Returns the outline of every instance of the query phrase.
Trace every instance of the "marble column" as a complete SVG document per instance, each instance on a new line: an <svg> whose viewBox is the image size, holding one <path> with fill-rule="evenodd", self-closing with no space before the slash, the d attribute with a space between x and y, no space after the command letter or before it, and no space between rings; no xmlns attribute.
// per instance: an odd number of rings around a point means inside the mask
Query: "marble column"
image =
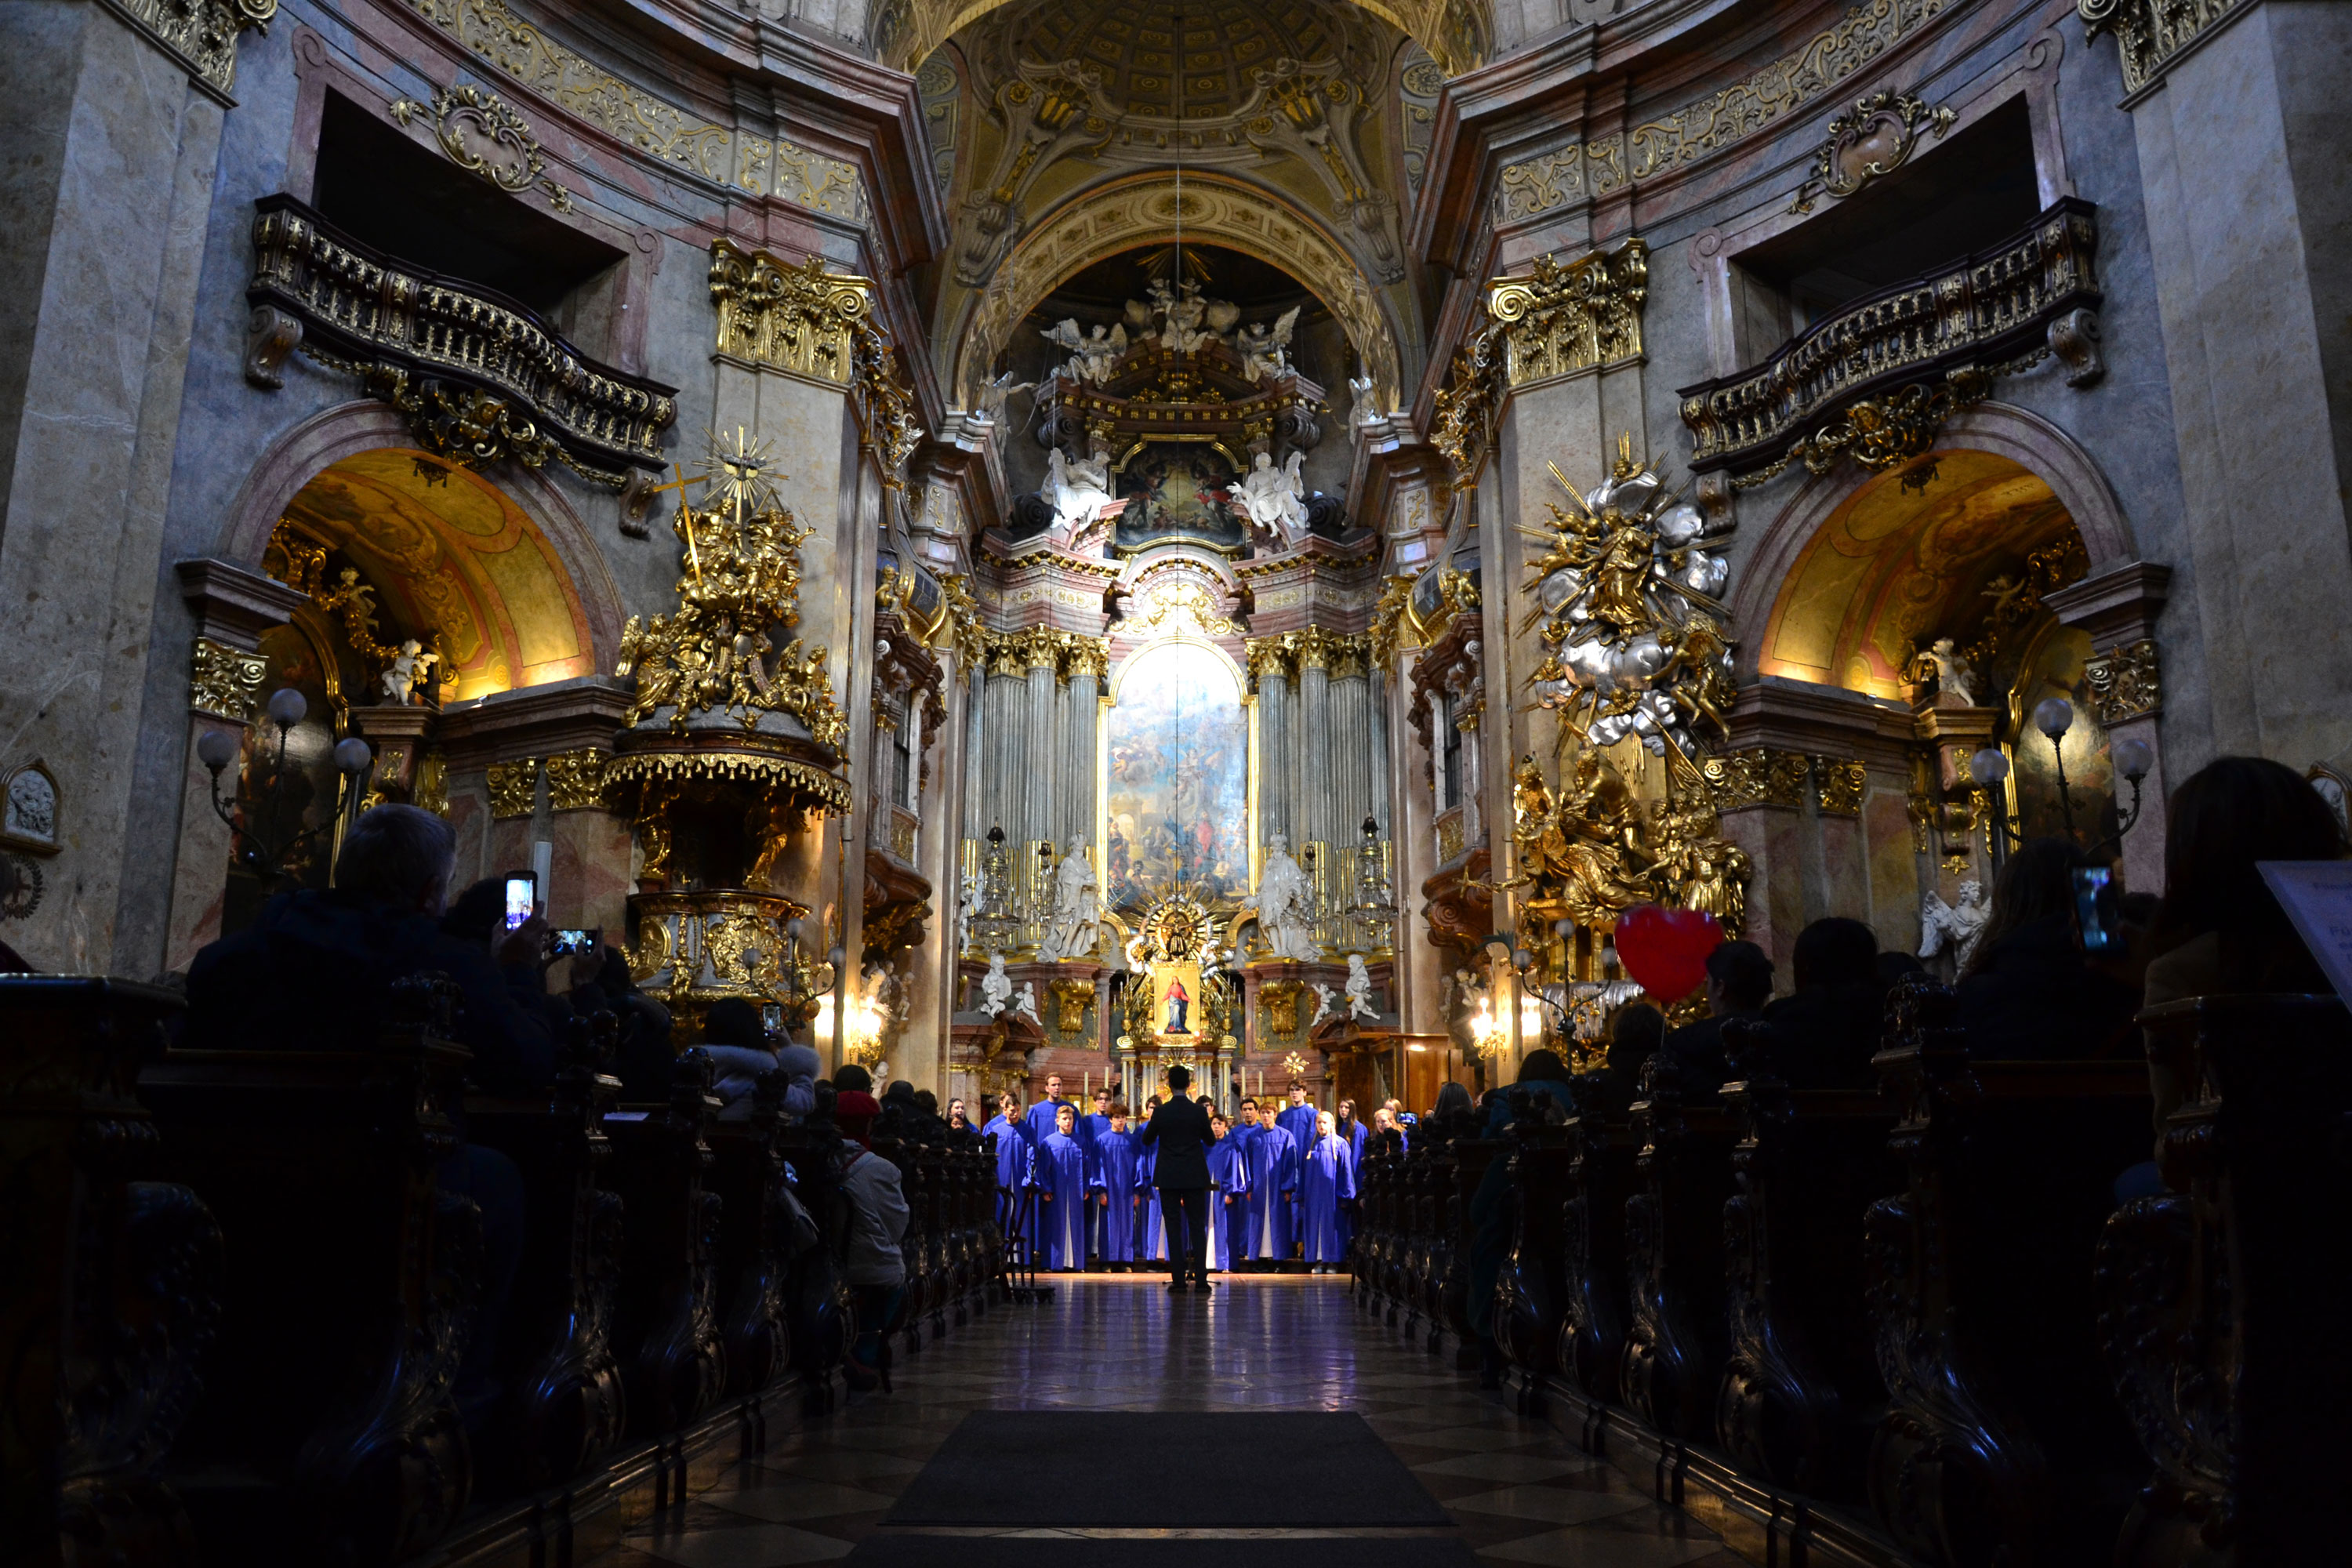
<svg viewBox="0 0 2352 1568"><path fill-rule="evenodd" d="M1291 691L1288 673L1281 658L1264 649L1253 649L1253 661L1257 678L1259 749L1258 806L1260 847L1276 832L1285 834L1295 847L1304 837L1299 825L1293 820Z"/></svg>
<svg viewBox="0 0 2352 1568"><path fill-rule="evenodd" d="M1370 809L1383 836L1391 837L1390 765L1388 718L1389 684L1385 672L1375 669L1368 675L1366 698L1370 742Z"/></svg>
<svg viewBox="0 0 2352 1568"><path fill-rule="evenodd" d="M1040 637L1028 651L1024 773L1014 780L1023 826L1019 837L1024 842L1052 836L1058 821L1055 772L1057 761L1056 713L1057 680L1054 650Z"/></svg>
<svg viewBox="0 0 2352 1568"><path fill-rule="evenodd" d="M1019 770L1025 763L1028 714L1025 689L1017 670L1002 661L992 669L989 683L990 710L986 770L989 782L988 826L982 829L983 838L990 828L1001 827L1011 841L1020 839L1022 826L1017 789Z"/></svg>
<svg viewBox="0 0 2352 1568"><path fill-rule="evenodd" d="M1097 812L1096 759L1100 696L1100 680L1091 665L1081 661L1064 686L1064 699L1066 721L1062 780L1063 842L1075 838L1089 845L1095 841Z"/></svg>
<svg viewBox="0 0 2352 1568"><path fill-rule="evenodd" d="M983 838L988 827L985 795L987 788L983 762L985 745L990 739L986 721L988 683L984 660L976 658L969 673L961 795L961 837L970 839Z"/></svg>
<svg viewBox="0 0 2352 1568"><path fill-rule="evenodd" d="M1360 670L1344 671L1333 684L1334 794L1328 808L1330 823L1339 843L1351 849L1359 845L1363 816L1373 810L1373 762L1368 680Z"/></svg>
<svg viewBox="0 0 2352 1568"><path fill-rule="evenodd" d="M1331 708L1327 655L1321 648L1311 646L1301 650L1298 680L1298 722L1300 763L1297 783L1300 823L1297 836L1307 841L1329 843L1333 790Z"/></svg>

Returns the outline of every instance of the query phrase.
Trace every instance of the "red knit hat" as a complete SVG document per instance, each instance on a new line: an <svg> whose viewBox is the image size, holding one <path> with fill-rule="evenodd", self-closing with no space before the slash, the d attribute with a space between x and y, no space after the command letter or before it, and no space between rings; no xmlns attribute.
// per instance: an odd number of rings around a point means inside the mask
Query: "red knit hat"
<svg viewBox="0 0 2352 1568"><path fill-rule="evenodd" d="M879 1105L873 1096L864 1091L851 1090L837 1094L835 1108L835 1122L845 1136L854 1138L863 1146L870 1147L870 1127L879 1111Z"/></svg>

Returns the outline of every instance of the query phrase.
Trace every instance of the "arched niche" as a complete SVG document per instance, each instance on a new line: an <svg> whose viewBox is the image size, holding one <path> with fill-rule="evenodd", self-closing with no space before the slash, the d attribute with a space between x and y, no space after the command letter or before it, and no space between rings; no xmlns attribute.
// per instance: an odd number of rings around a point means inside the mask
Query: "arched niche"
<svg viewBox="0 0 2352 1568"><path fill-rule="evenodd" d="M1381 408L1397 406L1402 374L1396 348L1401 334L1388 302L1335 237L1291 204L1236 179L1187 171L1180 187L1172 172L1160 171L1097 185L1035 220L979 294L968 297L958 329L942 339L957 344L952 385L966 406L977 406L980 390L1022 319L1056 289L1087 266L1145 243L1172 237L1179 229L1188 237L1222 244L1285 270L1315 294L1342 326L1357 356L1370 370Z"/></svg>
<svg viewBox="0 0 2352 1568"><path fill-rule="evenodd" d="M1919 651L1946 638L1968 665L1969 707L1993 710L1993 737L2011 751L2014 770L2011 800L2029 834L2063 831L2057 785L2059 758L2030 722L2034 705L2053 695L2068 698L2076 712L2062 744L2064 771L2085 828L2107 816L2115 792L2106 739L2093 712L2084 669L2093 652L2088 634L2059 623L2042 597L2084 577L2094 556L2077 520L2046 478L2007 454L1968 446L1946 446L1926 458L1853 485L1812 528L1781 572L1750 574L1750 584L1771 596L1752 616L1745 657L1754 675L1841 688L1887 701L1910 702L1925 689L1916 677Z"/></svg>
<svg viewBox="0 0 2352 1568"><path fill-rule="evenodd" d="M1099 842L1106 907L1127 913L1146 905L1181 872L1184 884L1209 902L1243 897L1250 889L1251 738L1244 673L1224 651L1204 637L1178 630L1135 649L1112 670L1103 731L1102 819Z"/></svg>
<svg viewBox="0 0 2352 1568"><path fill-rule="evenodd" d="M1493 47L1495 28L1491 0L1351 0L1354 4L1414 38L1450 77L1484 65ZM877 50L889 63L911 74L948 38L1015 0L873 0L869 12Z"/></svg>
<svg viewBox="0 0 2352 1568"><path fill-rule="evenodd" d="M380 590L394 596L412 626L438 626L446 614L479 650L457 656L461 700L609 669L616 658L624 612L609 570L586 524L550 480L513 462L476 473L415 449L405 420L381 403L359 402L327 409L288 432L254 467L229 510L217 548L229 560L259 568L279 520L289 517L351 555Z"/></svg>

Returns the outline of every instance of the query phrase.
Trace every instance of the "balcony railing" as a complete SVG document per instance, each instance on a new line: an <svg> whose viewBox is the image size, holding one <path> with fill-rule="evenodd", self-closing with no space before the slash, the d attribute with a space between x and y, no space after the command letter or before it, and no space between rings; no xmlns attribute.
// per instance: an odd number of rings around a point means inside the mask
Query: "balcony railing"
<svg viewBox="0 0 2352 1568"><path fill-rule="evenodd" d="M2041 214L2031 226L1996 246L1851 303L1784 344L1758 367L1682 389L1682 416L1696 437L1692 470L1748 469L1769 464L1821 436L1832 417L1875 395L1913 383L1942 387L1958 373L1981 373L1964 385L1971 401L1992 374L2024 368L2012 362L2054 353L2068 364L2070 384L2086 385L2099 374L2095 310L2103 300L2093 271L2097 229L2094 204L2068 196Z"/></svg>
<svg viewBox="0 0 2352 1568"><path fill-rule="evenodd" d="M297 344L361 374L368 389L410 415L427 447L462 461L513 455L533 467L551 457L595 469L661 467L659 435L675 418L674 388L600 363L581 353L527 309L485 288L418 269L348 238L296 199L281 193L257 201L254 228L255 272L247 295L256 312L246 374L260 386L278 385L278 366ZM591 476L618 485L625 473L599 472Z"/></svg>

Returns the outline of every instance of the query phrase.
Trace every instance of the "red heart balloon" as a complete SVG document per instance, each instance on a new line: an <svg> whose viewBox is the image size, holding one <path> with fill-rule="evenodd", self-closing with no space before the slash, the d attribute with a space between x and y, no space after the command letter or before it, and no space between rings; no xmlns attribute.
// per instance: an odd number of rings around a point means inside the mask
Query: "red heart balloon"
<svg viewBox="0 0 2352 1568"><path fill-rule="evenodd" d="M1620 916L1615 930L1615 944L1622 968L1662 1006L1681 1000L1705 982L1706 958L1726 939L1720 924L1712 913L1643 903L1628 909Z"/></svg>

